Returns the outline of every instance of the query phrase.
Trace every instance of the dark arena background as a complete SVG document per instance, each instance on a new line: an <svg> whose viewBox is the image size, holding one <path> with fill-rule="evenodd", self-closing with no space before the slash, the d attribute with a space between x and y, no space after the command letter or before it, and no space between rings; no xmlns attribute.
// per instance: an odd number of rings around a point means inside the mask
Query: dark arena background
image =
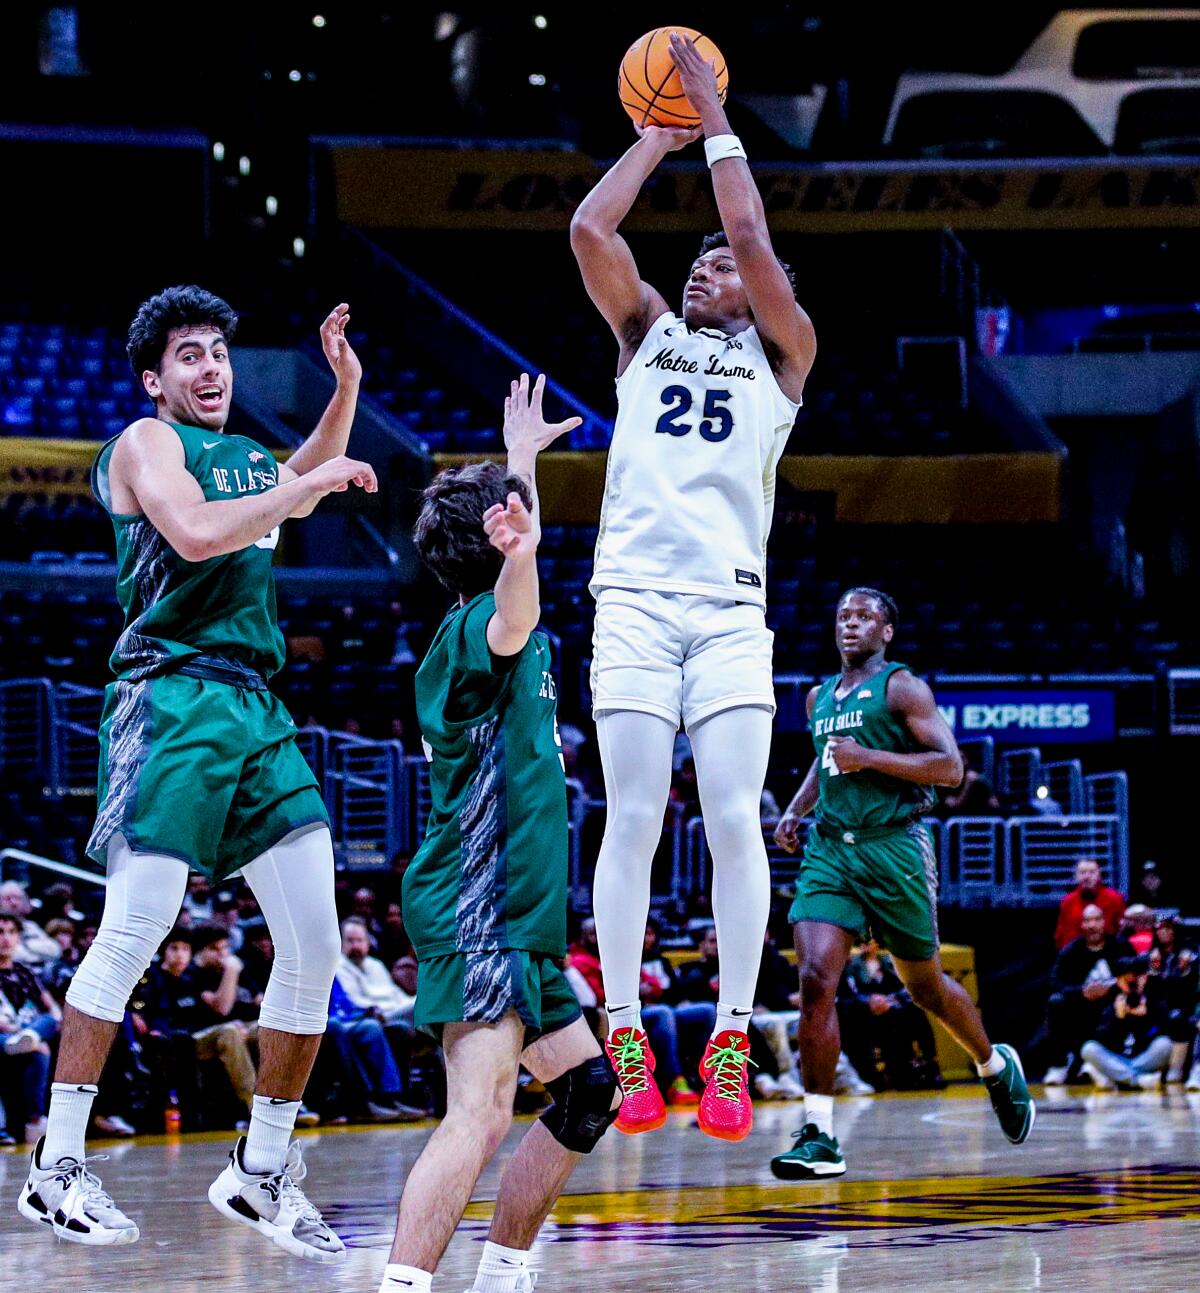
<svg viewBox="0 0 1200 1293"><path fill-rule="evenodd" d="M813 755L803 702L814 681L837 672L833 608L849 585L886 588L900 605L893 654L928 680L971 769L934 812L943 963L979 1002L990 1033L1020 1049L1040 1107L1026 1146L1005 1143L964 1054L941 1029L896 1037L846 989L840 1009L850 1062L836 1105L850 1172L836 1181L781 1183L767 1167L802 1121L793 1069L755 1076L755 1132L735 1146L701 1136L686 1090L697 1078L682 1030L668 1125L646 1137L609 1134L571 1180L534 1250L541 1289L941 1289L968 1281L1002 1291L1190 1288L1200 1239L1200 1064L1194 1066L1200 900L1195 829L1200 716L1200 9L707 4L574 6L152 5L20 3L0 16L0 906L25 921L24 959L59 1001L104 905L104 877L83 852L96 811L97 730L119 615L112 524L88 488L99 445L152 411L123 347L137 304L169 284L199 282L239 312L231 427L286 457L311 430L334 389L317 328L340 300L365 373L349 452L375 466L380 492L335 494L283 529L274 567L287 662L271 684L290 710L332 819L340 916L360 916L401 997L412 989L398 878L423 837L430 796L412 683L448 598L418 566L411 533L421 490L442 467L502 455L503 398L514 375L547 373L549 416L583 421L540 462L542 623L553 650L567 775L572 954L587 964L592 877L607 812L589 693L593 602L587 590L614 414L615 343L585 294L568 242L572 211L635 136L615 92L621 55L649 27L682 21L713 36L730 66L728 113L759 183L775 248L793 268L820 346L779 474L767 580L778 708L762 815L775 892L769 944L792 961L787 910L798 866L772 836ZM96 1106L105 1185L143 1228L140 1244L91 1252L34 1231L14 1209L47 1098L26 1080L25 1056L0 1047L0 1283L47 1291L378 1287L402 1182L445 1106L440 1056L407 1028L390 1037L404 1081L392 1104L364 1093L325 1051L307 1091L309 1191L350 1249L341 1268L305 1267L217 1217L203 1196L245 1111L217 1058L145 1036L136 991ZM1093 858L1120 899L1111 921L1150 962L1149 986L1172 1046L1169 1069L1117 1091L1080 1064L1079 999L1057 951L1078 934L1077 863ZM701 238L720 224L700 144L664 161L623 226L642 273L676 308ZM683 973L710 923L710 861L689 750L681 738L651 889L661 950ZM213 889L195 879L182 920L223 925L244 966L237 1016L251 1029L271 953L253 899L237 878ZM472 1276L507 1145L487 1172L433 1287L464 1288ZM774 1012L795 1022L796 973L789 962ZM523 1080L517 1111L536 1115L546 1093Z"/></svg>

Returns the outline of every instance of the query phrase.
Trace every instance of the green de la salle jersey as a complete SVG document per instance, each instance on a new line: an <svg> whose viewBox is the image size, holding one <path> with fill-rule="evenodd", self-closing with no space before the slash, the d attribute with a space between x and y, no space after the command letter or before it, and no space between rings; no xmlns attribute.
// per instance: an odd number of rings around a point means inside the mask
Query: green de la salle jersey
<svg viewBox="0 0 1200 1293"><path fill-rule="evenodd" d="M124 626L109 663L118 678L133 681L170 672L192 657L205 653L239 661L269 677L282 666L286 648L278 625L272 564L279 528L241 550L193 563L178 555L145 515L114 512L108 470L118 436L107 442L96 456L91 475L92 491L111 516L116 538L118 601L124 613ZM186 470L199 484L207 501L232 500L276 487L279 467L269 451L248 437L223 434L188 425L170 423L183 446Z"/></svg>
<svg viewBox="0 0 1200 1293"><path fill-rule="evenodd" d="M848 773L840 772L833 760L829 737L853 737L861 746L896 753L911 753L921 749L902 719L888 709L887 682L896 673L910 668L901 662L888 662L883 669L838 700L836 694L841 681L840 675L825 680L818 690L811 716L811 727L818 765L819 796L815 814L818 821L839 831L903 825L931 808L936 799L933 789L870 770Z"/></svg>
<svg viewBox="0 0 1200 1293"><path fill-rule="evenodd" d="M487 644L486 627L496 610L494 593L487 592L448 612L415 678L416 712L430 764L431 807L424 840L406 872L402 891L405 925L419 958L506 948L557 957L565 954L568 841L565 781L556 716L556 692L547 637L535 632L515 657L494 657Z"/></svg>

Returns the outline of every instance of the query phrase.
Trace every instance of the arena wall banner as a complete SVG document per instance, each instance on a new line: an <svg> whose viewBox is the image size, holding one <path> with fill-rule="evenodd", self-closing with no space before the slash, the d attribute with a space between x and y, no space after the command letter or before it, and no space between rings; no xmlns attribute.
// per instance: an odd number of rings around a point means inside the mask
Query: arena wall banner
<svg viewBox="0 0 1200 1293"><path fill-rule="evenodd" d="M758 163L754 170L772 228L782 232L840 232L953 228L1020 229L1193 225L1200 217L1200 168L1195 159L1163 157L1154 159L1039 159L1032 161L945 161L806 164ZM610 163L571 151L473 150L390 147L374 141L359 145L330 140L339 218L363 227L565 231L576 207ZM718 221L709 172L700 162L666 162L646 184L623 227L635 231L708 232Z"/></svg>
<svg viewBox="0 0 1200 1293"><path fill-rule="evenodd" d="M979 689L962 689L934 684L934 692L939 709L958 738L991 736L1000 744L1022 744L1075 743L1109 741L1115 737L1115 699L1112 691L1101 689L1032 688L1019 690Z"/></svg>

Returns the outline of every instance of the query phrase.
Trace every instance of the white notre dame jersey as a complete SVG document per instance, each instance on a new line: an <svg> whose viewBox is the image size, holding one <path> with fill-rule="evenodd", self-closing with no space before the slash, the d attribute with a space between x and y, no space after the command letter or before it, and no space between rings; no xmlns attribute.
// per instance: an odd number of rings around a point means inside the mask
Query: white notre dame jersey
<svg viewBox="0 0 1200 1293"><path fill-rule="evenodd" d="M780 390L754 326L730 337L713 329L689 330L682 319L669 312L657 318L624 373L617 380L618 412L608 460L605 492L590 592L612 587L700 594L765 605L765 548L773 511L776 469L799 407Z"/></svg>

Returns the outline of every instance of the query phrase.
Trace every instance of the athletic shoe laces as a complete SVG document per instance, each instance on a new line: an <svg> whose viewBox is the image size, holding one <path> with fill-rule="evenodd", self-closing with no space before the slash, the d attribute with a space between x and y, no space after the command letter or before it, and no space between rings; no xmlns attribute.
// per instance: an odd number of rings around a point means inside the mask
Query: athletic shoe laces
<svg viewBox="0 0 1200 1293"><path fill-rule="evenodd" d="M107 1160L109 1155L96 1155L78 1159L61 1159L53 1170L54 1179L65 1187L75 1184L82 1205L94 1214L104 1210L124 1220L111 1196L103 1187L99 1178L87 1168L86 1164Z"/></svg>
<svg viewBox="0 0 1200 1293"><path fill-rule="evenodd" d="M757 1067L749 1058L748 1053L733 1045L716 1048L709 1057L707 1062L712 1072L712 1079L715 1083L717 1098L733 1101L739 1101L741 1094L742 1082L747 1064Z"/></svg>
<svg viewBox="0 0 1200 1293"><path fill-rule="evenodd" d="M299 1143L293 1141L289 1148L287 1158L282 1172L264 1182L269 1188L274 1187L282 1201L288 1202L297 1210L298 1220L316 1228L325 1229L323 1219L319 1211L303 1192L301 1185L307 1174L307 1168L303 1161Z"/></svg>
<svg viewBox="0 0 1200 1293"><path fill-rule="evenodd" d="M643 1042L633 1030L628 1030L611 1044L612 1059L617 1071L621 1089L625 1095L639 1094L647 1090L648 1079Z"/></svg>

